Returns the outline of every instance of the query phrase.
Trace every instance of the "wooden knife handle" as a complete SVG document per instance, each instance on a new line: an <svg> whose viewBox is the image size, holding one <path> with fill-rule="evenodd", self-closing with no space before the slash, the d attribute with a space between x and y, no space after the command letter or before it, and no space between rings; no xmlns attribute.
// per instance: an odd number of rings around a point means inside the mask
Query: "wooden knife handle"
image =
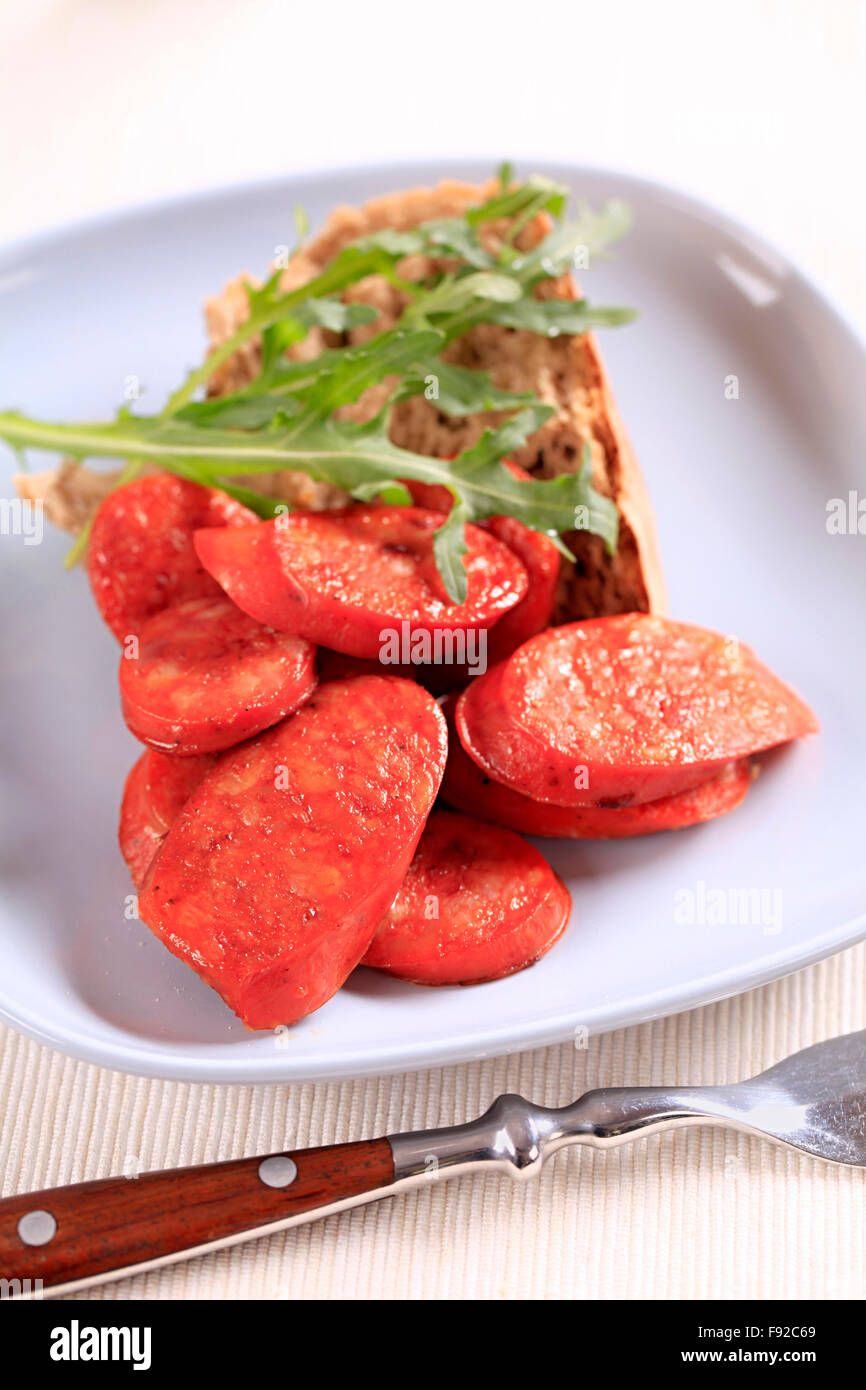
<svg viewBox="0 0 866 1390"><path fill-rule="evenodd" d="M394 1180L394 1160L388 1139L373 1140L145 1174L136 1178L112 1178L11 1197L0 1201L0 1280L15 1281L10 1289L26 1293L43 1288L47 1293L72 1284L98 1282L106 1276L179 1258L281 1228L387 1195Z"/></svg>

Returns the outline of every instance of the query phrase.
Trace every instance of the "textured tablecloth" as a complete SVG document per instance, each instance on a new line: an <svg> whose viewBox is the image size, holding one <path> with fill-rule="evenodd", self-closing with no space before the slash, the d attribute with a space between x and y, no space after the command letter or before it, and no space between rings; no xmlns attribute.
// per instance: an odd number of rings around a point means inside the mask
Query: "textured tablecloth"
<svg viewBox="0 0 866 1390"><path fill-rule="evenodd" d="M701 1128L639 1141L606 1154L575 1148L558 1155L535 1182L522 1185L496 1174L445 1183L233 1249L102 1287L76 1298L330 1299L447 1298L863 1298L866 1294L866 1172L830 1167L733 1133ZM471 1119L505 1089L547 1104L564 1104L586 1089L605 1085L725 1083L760 1070L799 1047L866 1025L866 944L769 986L672 1019L590 1038L586 1051L565 1045L498 1059L372 1080L318 1085L227 1087L146 1081L75 1062L6 1030L0 1030L0 1172L3 1194L117 1173L211 1161Z"/></svg>

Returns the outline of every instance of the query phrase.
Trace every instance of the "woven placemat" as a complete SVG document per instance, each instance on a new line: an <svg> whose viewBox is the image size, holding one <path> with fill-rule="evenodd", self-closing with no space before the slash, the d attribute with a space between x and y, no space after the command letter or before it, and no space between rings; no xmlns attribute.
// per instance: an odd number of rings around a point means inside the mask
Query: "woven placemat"
<svg viewBox="0 0 866 1390"><path fill-rule="evenodd" d="M519 1184L496 1174L446 1183L229 1250L105 1286L77 1297L170 1299L631 1298L861 1298L866 1296L866 1173L823 1165L734 1133L700 1129L650 1138L604 1154L574 1148L558 1156L534 1183ZM373 1136L413 1127L459 1122L477 1115L501 1091L514 1090L546 1104L564 1104L591 1086L726 1083L758 1071L799 1047L866 1025L866 947L865 943L764 988L682 1015L589 1039L585 1050L565 1044L514 1056L377 1079L317 1085L220 1087L143 1080L74 1061L5 1029L0 1030L0 1171L3 1194L91 1178Z"/></svg>

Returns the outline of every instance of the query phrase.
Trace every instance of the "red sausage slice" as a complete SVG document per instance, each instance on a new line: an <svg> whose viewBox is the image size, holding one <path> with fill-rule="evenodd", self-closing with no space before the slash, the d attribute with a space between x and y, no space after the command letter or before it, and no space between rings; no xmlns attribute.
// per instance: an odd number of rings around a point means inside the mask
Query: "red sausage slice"
<svg viewBox="0 0 866 1390"><path fill-rule="evenodd" d="M443 709L449 719L449 755L441 791L442 799L459 811L524 834L556 838L587 839L618 839L679 829L716 818L734 809L744 799L752 777L748 758L728 763L717 774L693 789L655 801L614 809L585 806L566 807L535 801L493 780L473 761L452 731L453 698Z"/></svg>
<svg viewBox="0 0 866 1390"><path fill-rule="evenodd" d="M200 527L246 526L257 520L254 513L224 493L168 474L157 474L129 483L105 497L95 515L86 555L91 588L101 615L119 641L138 633L146 620L164 608L183 599L216 594L219 587L205 571L193 549L193 532Z"/></svg>
<svg viewBox="0 0 866 1390"><path fill-rule="evenodd" d="M403 680L372 676L323 685L296 715L253 740L222 755L186 803L150 869L139 898L139 914L171 951L188 962L250 1028L270 1028L296 1021L317 1009L336 991L361 958L403 880L442 778L447 748L447 729L439 707L421 687Z"/></svg>
<svg viewBox="0 0 866 1390"><path fill-rule="evenodd" d="M362 963L416 983L431 985L473 984L498 979L531 965L550 949L565 928L572 907L568 891L538 851L514 833L449 811L435 811L430 817L402 885L364 957Z"/></svg>
<svg viewBox="0 0 866 1390"><path fill-rule="evenodd" d="M177 758L149 749L144 752L130 771L125 784L120 816L119 841L122 855L128 866L136 889L141 886L152 861L189 796L215 762L215 756Z"/></svg>
<svg viewBox="0 0 866 1390"><path fill-rule="evenodd" d="M487 663L492 665L510 655L518 646L547 627L552 614L559 571L559 553L550 538L528 527L512 515L490 517L479 524L509 548L522 563L527 572L528 588L522 601L502 617L490 631L487 644ZM450 512L453 502L452 493L444 486L408 481L406 485L416 505L446 513ZM504 465L518 479L529 480L530 476L524 469L508 460L503 460ZM463 684L469 675L464 673L464 680L458 679L451 684Z"/></svg>
<svg viewBox="0 0 866 1390"><path fill-rule="evenodd" d="M357 675L380 675L401 677L407 679L416 679L420 668L406 664L385 663L375 659L353 657L319 646L316 656L316 666L320 682L348 679Z"/></svg>
<svg viewBox="0 0 866 1390"><path fill-rule="evenodd" d="M428 483L416 480L401 480L406 488L415 506L448 515L453 507L454 498L449 488L444 485Z"/></svg>
<svg viewBox="0 0 866 1390"><path fill-rule="evenodd" d="M558 804L618 807L673 795L706 780L728 762L817 730L817 721L802 700L740 643L700 628L646 614L629 614L590 620L553 629L530 640L507 660L469 688L458 704L456 721L465 749L494 779L532 798Z"/></svg>
<svg viewBox="0 0 866 1390"><path fill-rule="evenodd" d="M295 512L249 528L200 531L194 541L202 563L239 607L253 617L280 630L292 632L349 655L371 658L379 656L386 632L397 631L405 621L414 631L463 630L488 627L519 602L527 590L527 575L519 560L501 543L478 527L466 525L468 597L464 605L450 603L433 560L433 533L443 520L440 514L414 507L353 506L337 510L312 513Z"/></svg>
<svg viewBox="0 0 866 1390"><path fill-rule="evenodd" d="M501 693L511 719L550 749L561 767L587 766L593 799L651 800L704 780L725 763L818 730L817 720L803 701L739 641L701 628L648 614L628 614L595 619L548 631L526 644L505 665Z"/></svg>
<svg viewBox="0 0 866 1390"><path fill-rule="evenodd" d="M221 594L216 597L187 600L152 617L141 630L137 658L132 648L121 656L119 671L122 711L130 731L143 742L170 754L192 755L224 750L276 723L299 708L316 687L315 648L304 639L277 632L251 619Z"/></svg>
<svg viewBox="0 0 866 1390"><path fill-rule="evenodd" d="M510 549L523 565L527 573L528 589L524 598L484 633L478 634L472 655L475 664L445 661L435 664L420 664L414 667L416 678L436 694L455 690L508 656L521 644L544 629L550 621L559 571L559 555L550 540L509 515L489 519L479 524Z"/></svg>
<svg viewBox="0 0 866 1390"><path fill-rule="evenodd" d="M512 516L496 516L482 524L514 553L526 569L528 580L527 593L520 603L501 618L489 633L487 658L490 666L508 656L527 640L544 630L550 624L559 572L559 553L550 538L528 527Z"/></svg>
<svg viewBox="0 0 866 1390"><path fill-rule="evenodd" d="M403 884L366 952L362 963L417 984L480 984L525 969L552 947L569 920L571 905L569 891L534 847L513 833L446 810L436 810L429 819Z"/></svg>
<svg viewBox="0 0 866 1390"><path fill-rule="evenodd" d="M502 661L484 676L473 681L457 699L454 718L459 739L468 756L495 782L512 788L520 781L527 789L523 794L537 801L562 803L574 782L583 783L570 769L566 778L552 762L548 751L540 741L528 734L509 718L502 699L501 686L506 663ZM579 793L588 801L590 792L582 789Z"/></svg>

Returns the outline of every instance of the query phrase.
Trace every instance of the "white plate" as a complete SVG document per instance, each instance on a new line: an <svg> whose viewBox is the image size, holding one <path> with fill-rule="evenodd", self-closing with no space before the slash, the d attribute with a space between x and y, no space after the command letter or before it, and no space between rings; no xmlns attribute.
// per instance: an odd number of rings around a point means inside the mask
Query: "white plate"
<svg viewBox="0 0 866 1390"><path fill-rule="evenodd" d="M639 323L604 334L603 349L657 509L674 616L740 635L811 701L824 725L821 737L771 757L743 806L725 820L680 833L616 844L539 842L572 890L575 919L563 940L534 969L473 989L422 990L361 969L324 1009L289 1032L250 1035L215 995L124 911L131 888L114 839L123 778L139 750L122 725L115 688L117 647L95 612L82 571L67 576L59 566L67 541L54 533L30 547L17 535L0 536L2 807L0 827L0 1017L43 1042L109 1067L171 1078L240 1082L356 1076L517 1050L682 1010L781 975L866 936L866 875L863 847L866 538L826 532L826 502L859 487L866 448L866 357L853 333L799 272L755 237L679 194L611 172L547 167L594 204L616 194L632 203L637 225L620 255L581 277L592 300L639 306ZM138 376L153 407L202 354L199 302L241 268L261 270L291 234L293 205L302 203L317 223L331 206L452 174L480 179L489 169L473 162L330 173L244 188L124 214L13 247L0 258L3 405L58 419L102 418L121 401L126 377ZM702 919L701 900L714 892L728 923Z"/></svg>

